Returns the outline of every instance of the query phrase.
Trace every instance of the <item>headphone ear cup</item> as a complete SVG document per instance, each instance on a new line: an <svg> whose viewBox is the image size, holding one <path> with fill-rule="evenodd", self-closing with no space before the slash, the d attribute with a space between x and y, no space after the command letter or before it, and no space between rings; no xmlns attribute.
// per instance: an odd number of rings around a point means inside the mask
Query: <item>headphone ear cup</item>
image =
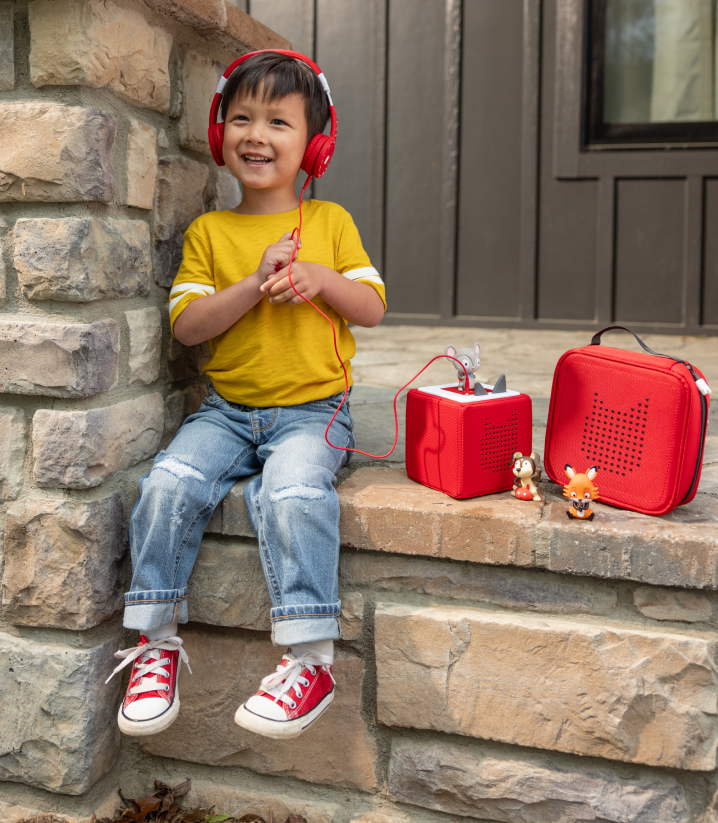
<svg viewBox="0 0 718 823"><path fill-rule="evenodd" d="M314 170L315 162L319 152L322 141L327 139L325 135L321 134L316 134L308 143L302 160L301 167L302 170L309 175L314 175Z"/></svg>
<svg viewBox="0 0 718 823"><path fill-rule="evenodd" d="M213 157L217 165L224 166L223 153L224 123L221 122L210 125L208 132L208 140Z"/></svg>
<svg viewBox="0 0 718 823"><path fill-rule="evenodd" d="M307 145L301 165L301 169L307 173L317 178L321 177L326 170L334 150L335 141L328 136L320 133L314 136Z"/></svg>
<svg viewBox="0 0 718 823"><path fill-rule="evenodd" d="M327 137L319 152L315 162L315 166L314 177L321 178L326 171L334 152L336 141L328 137Z"/></svg>

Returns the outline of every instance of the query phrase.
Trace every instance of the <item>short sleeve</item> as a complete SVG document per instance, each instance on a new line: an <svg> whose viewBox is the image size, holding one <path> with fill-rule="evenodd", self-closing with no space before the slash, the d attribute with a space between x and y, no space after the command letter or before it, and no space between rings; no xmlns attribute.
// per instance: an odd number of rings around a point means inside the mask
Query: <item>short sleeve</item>
<svg viewBox="0 0 718 823"><path fill-rule="evenodd" d="M369 258L363 247L359 233L350 215L345 211L343 224L336 255L336 271L351 280L365 283L373 288L379 295L384 305L385 311L387 306L384 283L378 271L372 266Z"/></svg>
<svg viewBox="0 0 718 823"><path fill-rule="evenodd" d="M190 229L185 233L184 240L182 262L170 292L169 299L170 320L172 332L176 320L193 299L216 293L212 264L211 251L201 237Z"/></svg>

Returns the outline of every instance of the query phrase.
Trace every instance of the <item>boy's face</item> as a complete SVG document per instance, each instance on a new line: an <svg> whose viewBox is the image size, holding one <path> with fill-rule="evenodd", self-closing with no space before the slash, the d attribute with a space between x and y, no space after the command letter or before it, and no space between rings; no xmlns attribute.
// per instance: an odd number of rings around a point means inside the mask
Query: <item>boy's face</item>
<svg viewBox="0 0 718 823"><path fill-rule="evenodd" d="M262 189L293 188L308 140L308 130L305 111L305 101L298 93L270 102L261 101L261 92L256 98L244 97L233 100L228 106L224 129L223 155L227 167L240 181L244 187Z"/></svg>

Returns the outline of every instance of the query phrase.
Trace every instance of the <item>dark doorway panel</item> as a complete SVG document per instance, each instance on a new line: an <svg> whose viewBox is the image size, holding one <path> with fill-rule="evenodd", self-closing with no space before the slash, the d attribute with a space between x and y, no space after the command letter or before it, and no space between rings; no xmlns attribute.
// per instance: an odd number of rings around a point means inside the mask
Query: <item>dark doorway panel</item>
<svg viewBox="0 0 718 823"><path fill-rule="evenodd" d="M595 315L597 206L598 188L597 181L583 180L565 182L557 179L554 170L554 141L553 126L556 101L555 77L556 49L555 35L556 25L556 10L554 2L543 7L542 46L542 65L546 67L542 74L541 97L541 144L539 210L539 247L537 281L537 319L549 320L593 321Z"/></svg>
<svg viewBox="0 0 718 823"><path fill-rule="evenodd" d="M466 0L463 9L463 35L458 229L456 314L466 316L503 317L518 319L520 312L519 300L521 189L522 72L523 60L523 4L518 0Z"/></svg>
<svg viewBox="0 0 718 823"><path fill-rule="evenodd" d="M386 280L389 309L384 322L543 328L598 328L622 321L638 330L718 335L718 162L718 147L694 142L657 144L625 143L619 133L606 146L592 142L590 128L590 42L598 36L586 14L595 0L248 0L251 12L317 59L332 86L340 125L336 157L325 178L314 183L314 196L338 201L352 213L372 260Z"/></svg>
<svg viewBox="0 0 718 823"><path fill-rule="evenodd" d="M385 0L364 0L358 4L353 0L316 0L315 59L330 80L332 93L337 101L350 101L352 105L342 105L338 115L339 138L328 172L314 183L314 195L317 199L338 202L352 215L372 264L383 272L383 211L386 17ZM349 30L351 38L344 37Z"/></svg>
<svg viewBox="0 0 718 823"><path fill-rule="evenodd" d="M444 59L444 3L433 0L391 0L389 5L388 50L385 268L388 300L392 312L424 314L438 317L440 303L442 159L444 127L443 75Z"/></svg>
<svg viewBox="0 0 718 823"><path fill-rule="evenodd" d="M569 185L548 178L541 188L541 205L542 219L540 224L539 247L538 318L548 320L556 319L593 322L595 311L595 270L596 266L597 186L596 181L572 181Z"/></svg>
<svg viewBox="0 0 718 823"><path fill-rule="evenodd" d="M703 312L702 323L718 326L718 179L706 179L705 184L704 243L703 281L702 296Z"/></svg>
<svg viewBox="0 0 718 823"><path fill-rule="evenodd" d="M617 187L615 284L615 319L619 322L646 322L680 324L683 318L684 257L685 235L685 180L618 180Z"/></svg>

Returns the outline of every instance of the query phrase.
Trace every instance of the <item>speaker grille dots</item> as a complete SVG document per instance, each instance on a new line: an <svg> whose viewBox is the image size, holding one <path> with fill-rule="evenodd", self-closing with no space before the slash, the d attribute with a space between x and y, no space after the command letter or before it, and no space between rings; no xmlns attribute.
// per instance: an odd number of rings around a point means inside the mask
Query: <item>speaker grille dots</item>
<svg viewBox="0 0 718 823"><path fill-rule="evenodd" d="M493 424L484 419L484 434L481 444L481 468L496 474L505 472L510 463L512 455L518 450L518 409L515 407L504 424Z"/></svg>
<svg viewBox="0 0 718 823"><path fill-rule="evenodd" d="M586 459L587 466L596 465L601 472L625 477L641 468L644 441L649 412L649 398L645 398L628 408L611 408L600 398L599 393L595 392L590 414L585 415L581 451Z"/></svg>

